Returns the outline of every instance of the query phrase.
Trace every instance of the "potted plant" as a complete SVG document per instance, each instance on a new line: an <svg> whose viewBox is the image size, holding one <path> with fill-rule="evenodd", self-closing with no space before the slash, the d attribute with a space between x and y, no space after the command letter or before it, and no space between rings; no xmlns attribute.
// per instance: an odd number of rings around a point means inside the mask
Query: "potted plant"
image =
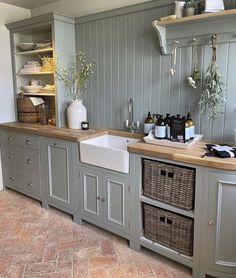
<svg viewBox="0 0 236 278"><path fill-rule="evenodd" d="M195 0L189 0L185 2L184 7L184 12L185 16L190 16L194 15L195 11Z"/></svg>
<svg viewBox="0 0 236 278"><path fill-rule="evenodd" d="M93 73L95 63L94 61L88 62L87 61L85 53L80 52L75 55L73 60L71 64L66 68L62 66L55 65L54 68L55 73L59 80L63 82L66 88L68 96L70 97L72 101L67 110L67 114L68 124L69 128L74 129L81 129L81 122L87 120L87 112L82 102L82 94L86 92L87 84Z"/></svg>

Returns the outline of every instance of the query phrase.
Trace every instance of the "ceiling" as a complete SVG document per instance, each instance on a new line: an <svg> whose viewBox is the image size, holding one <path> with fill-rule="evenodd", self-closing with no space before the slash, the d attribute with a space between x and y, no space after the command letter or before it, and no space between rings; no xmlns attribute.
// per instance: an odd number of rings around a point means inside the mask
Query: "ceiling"
<svg viewBox="0 0 236 278"><path fill-rule="evenodd" d="M54 2L61 1L59 0L0 0L0 2L16 6L21 7L27 9L32 9L49 4Z"/></svg>

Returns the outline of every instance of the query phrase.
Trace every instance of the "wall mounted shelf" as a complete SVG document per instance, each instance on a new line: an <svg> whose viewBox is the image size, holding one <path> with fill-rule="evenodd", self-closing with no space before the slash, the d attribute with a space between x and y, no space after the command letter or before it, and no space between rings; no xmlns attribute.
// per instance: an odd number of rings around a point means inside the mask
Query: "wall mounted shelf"
<svg viewBox="0 0 236 278"><path fill-rule="evenodd" d="M160 21L156 20L152 22L152 24L156 31L158 35L161 49L162 53L166 55L171 54L171 45L173 41L178 40L179 42L179 46L191 45L192 38L196 38L199 44L207 44L210 40L209 34L216 33L221 34L219 38L219 42L232 41L236 41L236 29L235 25L236 15L236 9L235 9L214 13L208 13L186 17L180 19L172 20Z"/></svg>
<svg viewBox="0 0 236 278"><path fill-rule="evenodd" d="M51 48L43 48L45 49L41 49L29 51L16 52L15 54L18 55L36 55L40 53L46 53L53 52L53 49Z"/></svg>
<svg viewBox="0 0 236 278"><path fill-rule="evenodd" d="M33 75L45 75L54 74L54 72L31 72L27 73L17 73L18 76L22 76Z"/></svg>

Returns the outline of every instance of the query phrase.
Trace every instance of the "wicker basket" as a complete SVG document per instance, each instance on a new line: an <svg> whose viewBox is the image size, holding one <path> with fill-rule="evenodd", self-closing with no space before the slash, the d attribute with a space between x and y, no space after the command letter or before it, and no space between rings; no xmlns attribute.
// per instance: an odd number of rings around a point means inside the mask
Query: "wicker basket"
<svg viewBox="0 0 236 278"><path fill-rule="evenodd" d="M34 106L29 98L29 97L20 96L17 98L17 102L18 118L19 122L26 123L35 123L39 122L39 108L37 105L36 107Z"/></svg>
<svg viewBox="0 0 236 278"><path fill-rule="evenodd" d="M193 256L193 228L194 224L193 219L174 213L149 205L143 203L143 223L144 235L146 238L170 248L184 255Z"/></svg>
<svg viewBox="0 0 236 278"><path fill-rule="evenodd" d="M155 161L143 159L143 195L148 197L162 201L166 203L171 204L184 209L189 210L194 210L195 184L195 170L193 169Z"/></svg>

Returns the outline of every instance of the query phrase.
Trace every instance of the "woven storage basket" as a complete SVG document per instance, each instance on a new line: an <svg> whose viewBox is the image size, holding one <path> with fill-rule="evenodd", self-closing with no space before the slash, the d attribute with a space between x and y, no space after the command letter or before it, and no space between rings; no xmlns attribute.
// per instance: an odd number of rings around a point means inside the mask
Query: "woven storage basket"
<svg viewBox="0 0 236 278"><path fill-rule="evenodd" d="M195 184L195 170L193 169L160 162L144 159L143 160L143 195L148 197L162 201L166 203L174 205L178 207L183 208L187 210L194 210Z"/></svg>
<svg viewBox="0 0 236 278"><path fill-rule="evenodd" d="M193 256L193 219L174 213L149 205L143 203L143 223L144 235L146 238L170 248L184 255Z"/></svg>
<svg viewBox="0 0 236 278"><path fill-rule="evenodd" d="M36 107L34 106L29 98L29 97L20 96L17 98L17 102L18 118L19 122L28 123L37 123L39 120L39 108L37 105Z"/></svg>

